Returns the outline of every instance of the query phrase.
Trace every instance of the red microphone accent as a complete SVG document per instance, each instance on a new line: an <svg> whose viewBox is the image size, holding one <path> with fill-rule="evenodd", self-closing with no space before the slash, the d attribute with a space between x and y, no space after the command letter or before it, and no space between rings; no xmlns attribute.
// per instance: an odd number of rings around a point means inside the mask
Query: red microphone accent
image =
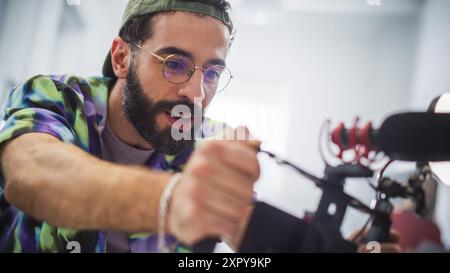
<svg viewBox="0 0 450 273"><path fill-rule="evenodd" d="M343 160L343 153L349 150L353 150L354 154L353 159L349 162L360 163L362 159L366 159L370 161L368 157L371 151L376 151L376 149L371 143L371 133L373 129L372 122L368 122L364 127L360 128L358 126L359 121L359 117L356 117L352 127L348 129L344 127L346 126L341 122L331 133L331 142L335 144L338 147L339 151L336 157Z"/></svg>
<svg viewBox="0 0 450 273"><path fill-rule="evenodd" d="M331 135L331 139L334 144L338 146L339 150L339 152L336 156L341 159L342 159L342 155L344 151L348 149L348 146L345 140L343 140L343 137L345 137L346 129L344 123L341 122L332 132Z"/></svg>

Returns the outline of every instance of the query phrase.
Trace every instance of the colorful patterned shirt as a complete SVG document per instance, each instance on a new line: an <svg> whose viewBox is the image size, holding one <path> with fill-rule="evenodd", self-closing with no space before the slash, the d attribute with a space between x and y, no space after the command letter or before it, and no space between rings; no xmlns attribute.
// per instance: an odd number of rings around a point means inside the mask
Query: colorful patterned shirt
<svg viewBox="0 0 450 273"><path fill-rule="evenodd" d="M107 113L107 104L110 86L110 79L98 77L84 78L70 75L54 76L43 76L39 75L28 80L11 91L4 112L4 125L0 131L0 144L25 133L34 132L47 133L66 143L72 144L97 157L102 158L101 133L105 125ZM45 222L37 220L7 202L4 195L4 178L0 173L0 252L70 252L72 242L76 242L80 247L80 252L105 252L106 239L104 231L98 231L76 230L56 227ZM189 150L176 156L170 156L154 152L145 165L149 168L171 172L181 171L193 150ZM157 239L157 234L136 234L129 237L133 252L156 251ZM208 120L204 125L210 126L211 130L203 130L202 137L211 137L220 132L216 130L218 123ZM191 251L176 242L173 237L167 236L167 242L176 244L176 252Z"/></svg>

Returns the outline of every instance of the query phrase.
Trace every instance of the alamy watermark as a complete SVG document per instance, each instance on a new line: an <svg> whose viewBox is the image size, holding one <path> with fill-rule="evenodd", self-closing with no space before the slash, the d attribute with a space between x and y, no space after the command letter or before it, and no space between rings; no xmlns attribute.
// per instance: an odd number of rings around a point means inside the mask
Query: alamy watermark
<svg viewBox="0 0 450 273"><path fill-rule="evenodd" d="M66 250L70 250L70 253L81 253L81 244L77 241L69 241L66 246Z"/></svg>
<svg viewBox="0 0 450 273"><path fill-rule="evenodd" d="M80 6L82 1L83 0L66 0L67 5L72 6Z"/></svg>
<svg viewBox="0 0 450 273"><path fill-rule="evenodd" d="M382 4L382 0L366 0L367 5L372 6L381 6Z"/></svg>
<svg viewBox="0 0 450 273"><path fill-rule="evenodd" d="M180 104L173 107L171 111L171 117L178 118L171 126L171 136L175 141L186 140L198 140L210 137L214 137L215 140L255 140L254 136L250 134L246 127L239 127L234 130L223 122L209 122L206 118L204 122L203 120L202 98L196 97L194 100L194 105L198 105L194 109L194 113L191 112L191 108L185 105ZM258 113L248 113L257 117L257 124L263 124L266 130L277 130L278 123L272 117L275 106L271 105L268 107L259 107L252 110ZM242 115L242 113L233 112L233 108L224 109L228 115Z"/></svg>

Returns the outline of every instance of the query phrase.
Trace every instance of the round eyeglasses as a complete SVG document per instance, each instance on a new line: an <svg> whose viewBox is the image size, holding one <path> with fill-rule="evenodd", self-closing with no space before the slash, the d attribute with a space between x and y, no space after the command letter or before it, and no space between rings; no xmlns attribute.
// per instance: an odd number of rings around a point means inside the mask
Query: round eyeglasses
<svg viewBox="0 0 450 273"><path fill-rule="evenodd" d="M205 68L199 67L196 66L193 60L188 57L181 54L171 54L164 58L151 51L150 51L135 43L131 43L145 52L155 57L161 61L163 75L166 80L174 84L183 84L190 80L196 69L200 69L203 72L202 83L206 91L217 93L224 90L229 84L233 77L229 69L224 66L217 64L212 65Z"/></svg>

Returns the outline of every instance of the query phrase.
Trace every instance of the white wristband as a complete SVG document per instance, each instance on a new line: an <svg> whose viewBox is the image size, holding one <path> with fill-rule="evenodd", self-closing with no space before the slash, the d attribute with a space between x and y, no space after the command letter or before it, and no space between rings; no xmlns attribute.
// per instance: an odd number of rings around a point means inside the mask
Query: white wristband
<svg viewBox="0 0 450 273"><path fill-rule="evenodd" d="M165 225L168 206L169 204L174 187L180 182L182 177L181 173L175 173L169 181L165 187L161 196L159 206L158 230L158 252L163 253L169 253L170 249L166 246L165 239Z"/></svg>

